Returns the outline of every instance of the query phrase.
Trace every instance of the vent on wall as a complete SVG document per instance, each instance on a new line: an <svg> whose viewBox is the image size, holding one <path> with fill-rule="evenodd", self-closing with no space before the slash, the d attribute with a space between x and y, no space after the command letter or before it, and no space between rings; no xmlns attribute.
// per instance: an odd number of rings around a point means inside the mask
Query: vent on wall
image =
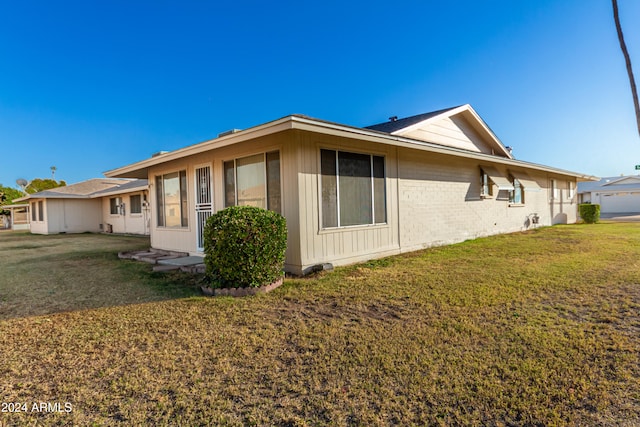
<svg viewBox="0 0 640 427"><path fill-rule="evenodd" d="M237 133L241 131L241 129L232 129L227 131L219 133L218 136L219 138L222 137L230 135Z"/></svg>

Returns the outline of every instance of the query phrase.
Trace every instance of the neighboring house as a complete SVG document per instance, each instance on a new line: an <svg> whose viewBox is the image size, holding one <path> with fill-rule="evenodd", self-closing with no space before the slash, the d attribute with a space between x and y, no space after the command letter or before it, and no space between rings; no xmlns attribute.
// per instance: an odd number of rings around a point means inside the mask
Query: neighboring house
<svg viewBox="0 0 640 427"><path fill-rule="evenodd" d="M145 178L149 180L151 212L151 244L154 248L203 254L203 225L213 212L234 205L254 205L280 212L287 219L288 241L285 270L297 274L305 273L321 264L341 265L494 234L523 230L540 225L575 222L577 217L576 182L594 178L581 174L516 160L469 104L365 128L358 128L297 115L292 115L245 130L227 132L214 139L146 159L105 173L107 177Z"/></svg>
<svg viewBox="0 0 640 427"><path fill-rule="evenodd" d="M33 234L45 234L95 232L106 232L136 234L149 234L148 184L146 180L97 178L66 186L42 191L17 200L27 201L30 206L30 229Z"/></svg>
<svg viewBox="0 0 640 427"><path fill-rule="evenodd" d="M596 182L580 182L578 186L579 203L588 203L599 204L601 213L640 213L640 176L620 176L616 177L608 177Z"/></svg>
<svg viewBox="0 0 640 427"><path fill-rule="evenodd" d="M29 204L12 204L10 205L4 205L0 207L0 211L5 210L11 213L8 215L0 215L0 229L23 230L28 230L30 225L28 216L29 208Z"/></svg>

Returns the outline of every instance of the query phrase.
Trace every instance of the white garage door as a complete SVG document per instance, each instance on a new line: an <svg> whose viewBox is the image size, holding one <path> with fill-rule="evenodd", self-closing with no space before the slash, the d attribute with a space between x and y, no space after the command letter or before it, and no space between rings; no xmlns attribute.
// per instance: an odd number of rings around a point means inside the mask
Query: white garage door
<svg viewBox="0 0 640 427"><path fill-rule="evenodd" d="M601 204L601 213L623 213L640 212L640 192L618 192L620 193L606 194L602 194L600 198Z"/></svg>

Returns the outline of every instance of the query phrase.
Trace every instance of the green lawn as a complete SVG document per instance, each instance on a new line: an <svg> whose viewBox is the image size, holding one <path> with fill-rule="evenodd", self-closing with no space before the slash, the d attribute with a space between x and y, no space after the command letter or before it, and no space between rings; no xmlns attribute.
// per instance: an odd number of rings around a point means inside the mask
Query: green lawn
<svg viewBox="0 0 640 427"><path fill-rule="evenodd" d="M0 394L2 402L27 402L27 413L0 413L0 424L77 425L375 425L639 425L640 421L640 224L604 224L559 226L522 233L486 238L348 267L304 279L290 279L272 293L239 299L195 297L195 279L185 275L160 276L150 273L150 265L116 260L116 251L148 246L146 239L111 236L34 236L22 234L0 234L1 265L0 346ZM33 411L33 402L59 403L62 413L46 413ZM88 296L82 284L86 282L94 291Z"/></svg>

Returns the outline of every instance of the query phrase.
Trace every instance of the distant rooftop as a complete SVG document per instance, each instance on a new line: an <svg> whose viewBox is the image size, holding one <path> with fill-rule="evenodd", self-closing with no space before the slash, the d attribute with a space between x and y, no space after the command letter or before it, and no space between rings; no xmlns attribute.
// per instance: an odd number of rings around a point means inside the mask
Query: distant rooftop
<svg viewBox="0 0 640 427"><path fill-rule="evenodd" d="M146 186L148 180L137 180L114 178L96 178L69 185L46 190L29 195L29 198L89 198L97 195L101 193L109 192L114 190L125 191L132 188Z"/></svg>
<svg viewBox="0 0 640 427"><path fill-rule="evenodd" d="M628 176L624 176L604 177L597 181L578 182L578 192L606 191L627 190L637 190L640 186L640 175L630 175Z"/></svg>

